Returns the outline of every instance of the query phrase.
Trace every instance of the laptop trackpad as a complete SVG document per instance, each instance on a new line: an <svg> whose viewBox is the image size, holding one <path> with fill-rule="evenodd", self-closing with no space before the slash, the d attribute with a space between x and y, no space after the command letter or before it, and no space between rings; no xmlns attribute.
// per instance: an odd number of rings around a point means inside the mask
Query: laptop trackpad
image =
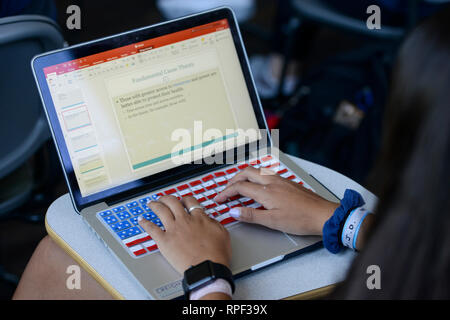
<svg viewBox="0 0 450 320"><path fill-rule="evenodd" d="M229 229L231 237L232 253L232 259L231 268L234 273L238 273L249 269L253 266L269 259L279 256L292 249L298 246L284 234L261 226L240 223Z"/></svg>

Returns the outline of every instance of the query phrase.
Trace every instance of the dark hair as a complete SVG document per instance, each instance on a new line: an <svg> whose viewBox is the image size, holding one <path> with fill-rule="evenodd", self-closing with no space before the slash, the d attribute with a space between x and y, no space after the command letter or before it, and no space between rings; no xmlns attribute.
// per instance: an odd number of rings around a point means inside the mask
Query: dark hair
<svg viewBox="0 0 450 320"><path fill-rule="evenodd" d="M390 96L386 107L382 148L377 164L372 175L372 190L378 195L380 200L376 211L376 220L363 252L354 260L346 281L338 288L332 297L354 299L377 298L387 299L450 298L450 177L448 165L450 164L450 8L447 7L418 26L408 37L400 49L393 73ZM366 269L371 265L379 265L381 278L381 290L369 290L366 283L369 276Z"/></svg>

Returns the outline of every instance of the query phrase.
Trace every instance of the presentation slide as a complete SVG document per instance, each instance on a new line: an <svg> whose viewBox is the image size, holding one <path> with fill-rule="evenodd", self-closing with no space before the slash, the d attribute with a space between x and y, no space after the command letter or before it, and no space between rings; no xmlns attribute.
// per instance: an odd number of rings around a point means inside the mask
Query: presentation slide
<svg viewBox="0 0 450 320"><path fill-rule="evenodd" d="M227 129L237 129L236 122L227 95L217 59L213 52L206 52L191 59L187 58L183 59L183 63L175 61L171 63L166 63L163 68L157 67L116 79L111 79L109 85L110 93L117 92L121 88L123 93L119 95L111 95L117 120L123 137L130 163L131 169L136 170L163 161L169 161L178 141L172 141L172 133L178 129L187 129L193 134L195 121L202 121L203 130L218 129L225 135ZM192 145L187 150L195 150L211 142L209 141L196 141L199 145ZM123 92L125 87L129 92Z"/></svg>
<svg viewBox="0 0 450 320"><path fill-rule="evenodd" d="M86 107L78 107L62 112L62 113L65 125L67 131L71 131L91 125L91 121L90 118L89 113Z"/></svg>
<svg viewBox="0 0 450 320"><path fill-rule="evenodd" d="M76 153L97 146L97 141L95 136L94 131L90 130L89 131L83 132L77 135L73 135L70 139L71 147L72 145L72 150Z"/></svg>
<svg viewBox="0 0 450 320"><path fill-rule="evenodd" d="M61 110L73 107L74 106L83 104L84 100L81 89L76 89L68 92L58 92L56 96L55 103L58 109L62 109Z"/></svg>

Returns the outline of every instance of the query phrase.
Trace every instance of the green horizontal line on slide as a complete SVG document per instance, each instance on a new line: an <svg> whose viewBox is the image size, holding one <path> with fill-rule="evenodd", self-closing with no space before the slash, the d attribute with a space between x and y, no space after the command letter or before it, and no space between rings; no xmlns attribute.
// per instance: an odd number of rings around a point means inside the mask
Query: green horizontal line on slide
<svg viewBox="0 0 450 320"><path fill-rule="evenodd" d="M200 144L171 153L167 154L139 163L133 165L133 169L137 169L165 160L172 158L170 157L175 157L194 150L205 147L214 143L226 140L230 138L236 137L238 133L236 132L219 138L218 138L207 141Z"/></svg>
<svg viewBox="0 0 450 320"><path fill-rule="evenodd" d="M105 167L103 165L86 171L81 172L81 174L84 174L95 170Z"/></svg>

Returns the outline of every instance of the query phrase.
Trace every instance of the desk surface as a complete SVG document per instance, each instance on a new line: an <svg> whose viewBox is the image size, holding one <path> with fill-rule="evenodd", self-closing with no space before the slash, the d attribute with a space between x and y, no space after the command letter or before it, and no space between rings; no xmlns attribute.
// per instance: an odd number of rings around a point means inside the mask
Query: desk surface
<svg viewBox="0 0 450 320"><path fill-rule="evenodd" d="M49 208L46 215L46 227L49 234L68 253L116 298L133 299L142 299L146 296L142 289L128 271L118 262L73 209L69 195L67 194L55 200ZM332 254L323 248L280 262L269 267L236 280L236 291L233 299L280 299L333 284L343 280L355 254L352 250L344 250L338 254ZM352 180L334 171L301 159L291 157L295 162L321 182L332 192L341 199L346 188L353 189L361 193L366 202L365 207L372 211L377 200L373 194Z"/></svg>

